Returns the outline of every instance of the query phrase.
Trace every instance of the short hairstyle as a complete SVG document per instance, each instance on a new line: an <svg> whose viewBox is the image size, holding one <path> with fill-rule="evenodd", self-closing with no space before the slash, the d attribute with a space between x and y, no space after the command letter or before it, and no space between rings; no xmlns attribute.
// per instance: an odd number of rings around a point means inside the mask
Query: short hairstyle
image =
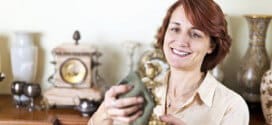
<svg viewBox="0 0 272 125"><path fill-rule="evenodd" d="M223 60L226 55L229 51L231 44L231 39L229 35L228 34L227 23L225 19L225 16L223 12L219 6L212 0L177 0L168 10L166 16L165 16L161 27L160 27L156 36L157 40L157 43L160 48L163 49L164 39L166 31L168 27L169 22L173 12L178 6L183 5L184 10L187 17L192 24L193 25L206 34L210 36L211 44L215 45L212 53L205 56L201 66L201 72L206 72L211 69L212 69L219 63Z"/></svg>

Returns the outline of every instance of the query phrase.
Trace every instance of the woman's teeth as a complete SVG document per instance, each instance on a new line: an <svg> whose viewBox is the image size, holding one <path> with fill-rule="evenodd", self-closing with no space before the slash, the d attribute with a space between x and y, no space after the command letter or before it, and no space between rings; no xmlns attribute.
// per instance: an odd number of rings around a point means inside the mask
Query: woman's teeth
<svg viewBox="0 0 272 125"><path fill-rule="evenodd" d="M191 53L181 51L174 49L173 48L173 53L178 55L181 56L186 56L190 54Z"/></svg>

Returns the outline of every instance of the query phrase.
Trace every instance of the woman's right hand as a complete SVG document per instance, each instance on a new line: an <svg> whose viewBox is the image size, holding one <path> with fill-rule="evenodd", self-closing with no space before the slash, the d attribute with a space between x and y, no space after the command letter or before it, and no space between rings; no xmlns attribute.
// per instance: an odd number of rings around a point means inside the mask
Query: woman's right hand
<svg viewBox="0 0 272 125"><path fill-rule="evenodd" d="M143 105L144 99L141 97L136 97L120 98L116 98L120 95L125 93L129 91L133 88L131 85L118 85L112 87L105 93L105 97L103 102L100 106L96 113L92 116L92 120L94 125L110 125L114 122L112 121L117 121L123 123L130 123L137 119L142 114L142 110L141 109Z"/></svg>

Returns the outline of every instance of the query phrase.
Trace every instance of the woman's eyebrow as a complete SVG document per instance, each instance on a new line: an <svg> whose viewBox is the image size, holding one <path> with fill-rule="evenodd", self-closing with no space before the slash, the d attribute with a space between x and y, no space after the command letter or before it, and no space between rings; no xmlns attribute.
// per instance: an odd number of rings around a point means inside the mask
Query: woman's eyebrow
<svg viewBox="0 0 272 125"><path fill-rule="evenodd" d="M179 25L180 25L180 23L175 21L171 21L170 24Z"/></svg>

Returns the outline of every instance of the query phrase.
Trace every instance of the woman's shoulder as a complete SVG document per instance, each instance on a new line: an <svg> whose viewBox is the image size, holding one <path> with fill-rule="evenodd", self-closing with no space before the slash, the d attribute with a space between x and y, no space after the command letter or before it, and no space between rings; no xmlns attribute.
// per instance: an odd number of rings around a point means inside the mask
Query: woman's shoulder
<svg viewBox="0 0 272 125"><path fill-rule="evenodd" d="M223 84L220 82L214 77L209 73L208 72L203 82L203 84L201 88L204 88L205 91L211 91L213 92L208 92L213 95L213 100L216 102L233 102L232 100L234 100L242 103L246 102L244 100L238 93L227 87Z"/></svg>
<svg viewBox="0 0 272 125"><path fill-rule="evenodd" d="M215 103L219 104L228 109L233 109L231 108L247 111L248 109L248 107L245 101L242 97L242 96L238 94L238 93L227 87L218 81L216 82L217 86L214 93L214 103Z"/></svg>
<svg viewBox="0 0 272 125"><path fill-rule="evenodd" d="M247 105L244 99L237 93L224 85L218 81L214 84L217 84L217 86L214 93L213 106L217 111L221 111L221 112L223 116L223 121L225 121L225 123L233 123L237 124L237 123L245 125L246 124L248 124L249 120L249 110Z"/></svg>
<svg viewBox="0 0 272 125"><path fill-rule="evenodd" d="M219 96L222 100L228 101L232 100L233 101L237 101L242 103L246 103L245 102L241 95L236 92L233 90L229 88L222 84L223 83L218 82L217 84L218 84L215 90L215 96Z"/></svg>

